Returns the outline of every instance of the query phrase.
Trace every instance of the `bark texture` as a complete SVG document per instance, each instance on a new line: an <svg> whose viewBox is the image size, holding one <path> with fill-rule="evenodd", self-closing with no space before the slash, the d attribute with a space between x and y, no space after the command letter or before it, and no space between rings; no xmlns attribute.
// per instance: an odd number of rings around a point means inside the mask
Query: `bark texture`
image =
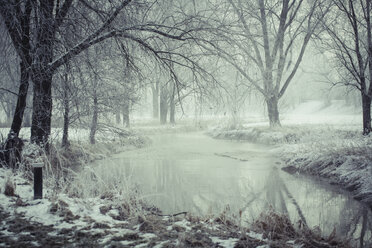
<svg viewBox="0 0 372 248"><path fill-rule="evenodd" d="M35 143L42 146L47 145L51 130L52 104L51 86L52 82L52 75L48 73L38 72L34 72L35 77L33 79L34 84L33 111L32 115L31 136L31 142Z"/></svg>
<svg viewBox="0 0 372 248"><path fill-rule="evenodd" d="M281 126L280 120L279 118L278 99L277 97L273 97L266 100L268 112L270 127L276 127Z"/></svg>
<svg viewBox="0 0 372 248"><path fill-rule="evenodd" d="M27 96L29 84L29 66L28 62L25 62L21 61L20 66L21 74L20 83L16 107L14 113L13 120L11 126L11 131L12 131L18 136L22 126L24 114L26 108L27 102Z"/></svg>
<svg viewBox="0 0 372 248"><path fill-rule="evenodd" d="M53 13L54 5L54 1L50 0L51 1L40 1L39 12L39 28L37 29L36 40L36 46L33 64L32 75L32 79L34 87L33 110L31 133L31 141L39 145L45 146L48 151L48 145L47 147L51 129L52 105L52 98L51 89L53 77L53 71L50 70L50 65L52 61L53 57L54 31L53 23L54 23Z"/></svg>
<svg viewBox="0 0 372 248"><path fill-rule="evenodd" d="M371 97L367 96L369 95L362 94L362 102L363 120L363 133L364 135L368 135L371 131Z"/></svg>
<svg viewBox="0 0 372 248"><path fill-rule="evenodd" d="M90 134L89 136L90 144L95 144L95 137L97 129L98 121L98 99L95 91L94 90L93 101L93 113L91 125Z"/></svg>
<svg viewBox="0 0 372 248"><path fill-rule="evenodd" d="M69 129L69 125L70 117L69 119L70 107L69 96L68 79L67 72L65 76L64 87L64 96L63 100L64 110L64 121L63 130L62 143L62 147L68 147L69 145L68 137Z"/></svg>

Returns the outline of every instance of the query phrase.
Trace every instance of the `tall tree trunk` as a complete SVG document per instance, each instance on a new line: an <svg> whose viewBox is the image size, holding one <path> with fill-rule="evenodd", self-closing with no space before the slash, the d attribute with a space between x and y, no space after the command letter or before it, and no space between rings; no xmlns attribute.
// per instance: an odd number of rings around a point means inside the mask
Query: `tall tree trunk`
<svg viewBox="0 0 372 248"><path fill-rule="evenodd" d="M48 152L48 140L50 135L51 129L52 105L52 97L51 90L53 74L49 67L53 57L54 31L53 25L54 21L53 17L54 5L54 1L40 1L40 11L38 12L39 24L37 31L35 54L32 72L32 79L34 87L33 106L33 112L31 132L31 142L34 142L39 145L44 145Z"/></svg>
<svg viewBox="0 0 372 248"><path fill-rule="evenodd" d="M17 51L21 61L20 64L20 82L16 107L14 114L10 132L13 136L14 133L18 137L22 125L23 117L26 106L28 89L29 85L30 71L32 62L30 38L30 29L32 5L31 1L21 1L24 3L24 7L22 11L22 3L18 1L17 5L8 1L1 4L0 11L9 34L14 46Z"/></svg>
<svg viewBox="0 0 372 248"><path fill-rule="evenodd" d="M169 104L170 110L169 109L170 113L169 111L170 118L170 122L171 124L175 124L175 85L173 84L171 85L170 94Z"/></svg>
<svg viewBox="0 0 372 248"><path fill-rule="evenodd" d="M371 18L370 14L371 8L371 2L368 0L366 2L366 11L367 15L364 17L366 17L367 27L367 33L368 55L368 59L369 77L369 81L368 96L364 96L365 100L362 100L363 108L363 132L365 136L371 132L371 105L372 83L372 39ZM362 97L363 99L364 92L362 92Z"/></svg>
<svg viewBox="0 0 372 248"><path fill-rule="evenodd" d="M371 97L370 97L362 92L362 101L363 119L363 135L368 135L371 131Z"/></svg>
<svg viewBox="0 0 372 248"><path fill-rule="evenodd" d="M19 90L16 107L14 114L10 132L6 141L5 148L5 153L4 155L5 161L10 168L15 168L21 160L21 156L23 145L23 141L18 137L21 129L24 114L26 106L27 99L27 95L29 84L29 64L22 61L20 64L21 76Z"/></svg>
<svg viewBox="0 0 372 248"><path fill-rule="evenodd" d="M166 124L167 120L168 108L168 92L165 85L161 87L160 96L160 124Z"/></svg>
<svg viewBox="0 0 372 248"><path fill-rule="evenodd" d="M45 71L36 70L32 73L33 77L32 79L34 84L33 107L32 121L31 130L31 142L35 143L39 145L44 146L48 151L48 141L51 131L52 104L52 96L51 92L52 78L52 73Z"/></svg>
<svg viewBox="0 0 372 248"><path fill-rule="evenodd" d="M270 127L276 127L281 126L280 119L279 120L278 102L278 98L275 96L272 97L267 99L266 100L267 106L269 119L270 125Z"/></svg>
<svg viewBox="0 0 372 248"><path fill-rule="evenodd" d="M153 106L153 118L156 118L156 120L159 116L159 82L156 82L155 85L151 85L152 94Z"/></svg>
<svg viewBox="0 0 372 248"><path fill-rule="evenodd" d="M131 127L130 126L130 120L129 116L130 112L130 104L129 99L125 99L123 109L123 125L127 128Z"/></svg>
<svg viewBox="0 0 372 248"><path fill-rule="evenodd" d="M27 96L29 84L29 67L26 63L22 61L20 65L21 76L17 102L11 127L11 132L13 132L18 136L21 129L24 113L26 107L27 101Z"/></svg>
<svg viewBox="0 0 372 248"><path fill-rule="evenodd" d="M11 127L11 132L13 132L18 136L22 125L23 119L24 114L27 103L27 97L29 84L30 72L31 58L29 54L30 53L29 38L29 36L28 38L24 38L26 39L23 43L25 47L23 48L24 58L20 63L20 83L16 107L14 113L13 119Z"/></svg>
<svg viewBox="0 0 372 248"><path fill-rule="evenodd" d="M28 109L27 107L25 110L23 120L24 118L23 122L23 126L26 127L31 127L31 113L32 115L31 111L32 112L30 108Z"/></svg>
<svg viewBox="0 0 372 248"><path fill-rule="evenodd" d="M175 124L175 106L174 99L175 98L171 97L170 102L170 113L169 111L170 118L170 122L171 124Z"/></svg>
<svg viewBox="0 0 372 248"><path fill-rule="evenodd" d="M93 102L93 114L91 126L89 138L90 138L90 144L95 144L95 135L97 130L98 118L98 100L97 95L95 90L94 89Z"/></svg>
<svg viewBox="0 0 372 248"><path fill-rule="evenodd" d="M64 119L63 132L62 143L62 147L68 147L69 145L68 137L69 127L69 114L70 110L69 101L68 82L68 77L66 72L65 76L64 85L64 94L63 98L64 110Z"/></svg>

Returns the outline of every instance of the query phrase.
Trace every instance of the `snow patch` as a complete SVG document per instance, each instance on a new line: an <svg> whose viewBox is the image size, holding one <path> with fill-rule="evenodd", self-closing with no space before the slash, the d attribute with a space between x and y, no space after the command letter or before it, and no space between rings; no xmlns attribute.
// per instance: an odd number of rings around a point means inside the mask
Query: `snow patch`
<svg viewBox="0 0 372 248"><path fill-rule="evenodd" d="M237 242L239 240L236 238L230 238L225 240L218 237L210 237L213 243L215 243L217 245L221 246L225 248L233 248Z"/></svg>

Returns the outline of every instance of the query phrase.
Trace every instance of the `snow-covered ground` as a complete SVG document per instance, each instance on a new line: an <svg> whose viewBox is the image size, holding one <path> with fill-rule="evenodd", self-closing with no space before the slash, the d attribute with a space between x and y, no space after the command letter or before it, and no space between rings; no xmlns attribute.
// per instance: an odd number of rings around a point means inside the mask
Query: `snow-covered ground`
<svg viewBox="0 0 372 248"><path fill-rule="evenodd" d="M339 100L333 100L326 106L324 102L312 100L310 100L303 103L291 110L287 110L282 116L282 125L289 125L318 124L322 125L351 126L361 126L362 121L361 108L357 108L353 106L348 105L345 101Z"/></svg>
<svg viewBox="0 0 372 248"><path fill-rule="evenodd" d="M278 247L303 247L303 245L315 244L324 245L324 247L334 247L320 237L312 234L307 230L296 230L286 217L270 212L264 213L249 230L235 224L227 212L215 217L203 218L190 215L168 216L161 216L155 209L147 208L141 208L134 199L125 194L108 195L99 197L74 197L66 193L58 193L47 187L44 199L34 200L31 181L26 179L19 174L14 174L7 170L0 167L0 216L2 216L0 231L0 247L7 247L48 247L52 246L63 247L67 246L72 247L164 247L269 247L274 244ZM348 247L347 245L336 241L332 241L339 247ZM7 188L7 195L3 194Z"/></svg>
<svg viewBox="0 0 372 248"><path fill-rule="evenodd" d="M71 173L66 178L51 174L45 179L44 200L33 200L32 181L30 173L25 170L20 170L15 174L8 169L0 168L0 217L2 217L0 232L0 246L7 247L17 246L38 247L58 246L109 247L228 247L305 247L311 245L327 247L349 247L348 245L337 241L332 237L325 241L321 236L307 229L294 227L286 216L279 215L268 210L264 212L250 228L239 226L239 216L234 216L228 212L224 212L219 215L207 217L200 217L189 214L182 214L175 216L162 216L158 210L144 202L134 183L124 178L115 177L115 171L105 170L103 166L98 168L88 167ZM86 138L86 134L80 130L70 137L78 142ZM114 137L102 136L103 141L114 141ZM30 130L24 130L26 134ZM111 177L111 181L106 180ZM99 169L103 171L94 171ZM58 181L58 187L55 186Z"/></svg>

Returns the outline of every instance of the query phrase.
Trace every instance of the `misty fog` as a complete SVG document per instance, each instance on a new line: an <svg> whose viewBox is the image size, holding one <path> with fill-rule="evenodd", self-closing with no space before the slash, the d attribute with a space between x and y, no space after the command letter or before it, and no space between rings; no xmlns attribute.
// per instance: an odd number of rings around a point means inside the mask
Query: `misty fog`
<svg viewBox="0 0 372 248"><path fill-rule="evenodd" d="M370 247L372 243L372 144L371 139L372 53L371 0L282 0L204 0L196 1L174 0L38 0L4 0L0 5L0 247Z"/></svg>

